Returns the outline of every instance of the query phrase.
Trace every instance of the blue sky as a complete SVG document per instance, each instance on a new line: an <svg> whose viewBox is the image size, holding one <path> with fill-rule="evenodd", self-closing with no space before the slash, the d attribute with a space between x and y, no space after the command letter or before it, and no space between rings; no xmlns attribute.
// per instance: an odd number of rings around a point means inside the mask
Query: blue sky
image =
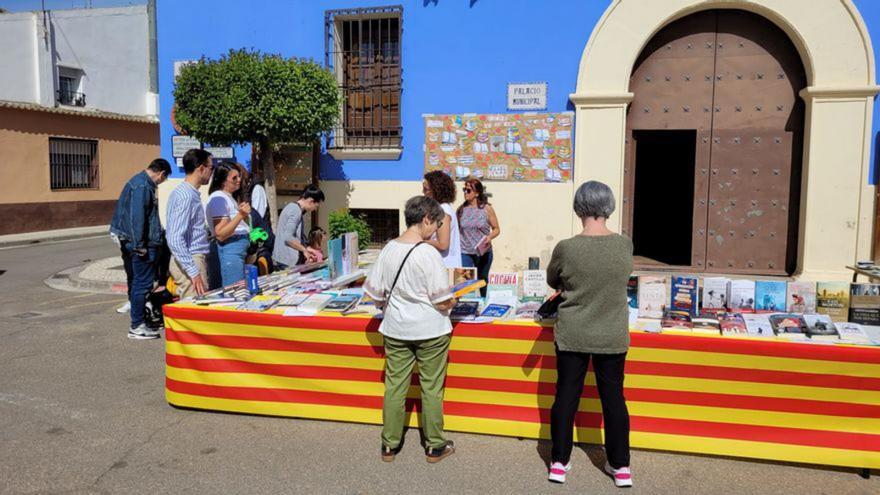
<svg viewBox="0 0 880 495"><path fill-rule="evenodd" d="M76 8L84 8L90 5L93 7L111 7L147 4L146 0L45 0L45 8L51 10L56 10ZM12 12L40 10L42 1L38 0L0 0L0 7Z"/></svg>

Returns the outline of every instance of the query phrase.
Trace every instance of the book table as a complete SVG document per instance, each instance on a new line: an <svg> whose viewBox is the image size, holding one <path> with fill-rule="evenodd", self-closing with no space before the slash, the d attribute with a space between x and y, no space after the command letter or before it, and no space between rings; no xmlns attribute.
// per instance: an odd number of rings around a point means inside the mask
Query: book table
<svg viewBox="0 0 880 495"><path fill-rule="evenodd" d="M880 468L880 348L786 342L716 336L634 333L626 367L626 396L631 417L632 447L873 469ZM279 310L255 313L182 304L166 305L166 398L173 406L218 411L380 424L383 389L383 347L377 319L352 316L284 317ZM550 438L549 417L555 389L555 360L552 329L527 321L486 324L457 324L453 332L444 405L446 430L530 438ZM591 371L576 420L576 440L601 444L601 411ZM407 404L409 425L418 426L418 380L414 377Z"/></svg>

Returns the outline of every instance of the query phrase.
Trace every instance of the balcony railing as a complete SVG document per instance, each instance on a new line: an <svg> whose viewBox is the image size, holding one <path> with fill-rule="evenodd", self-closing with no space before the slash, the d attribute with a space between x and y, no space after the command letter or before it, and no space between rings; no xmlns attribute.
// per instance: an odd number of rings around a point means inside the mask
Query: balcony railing
<svg viewBox="0 0 880 495"><path fill-rule="evenodd" d="M58 103L65 105L83 107L86 105L86 94L77 92L62 90L57 90L57 97Z"/></svg>

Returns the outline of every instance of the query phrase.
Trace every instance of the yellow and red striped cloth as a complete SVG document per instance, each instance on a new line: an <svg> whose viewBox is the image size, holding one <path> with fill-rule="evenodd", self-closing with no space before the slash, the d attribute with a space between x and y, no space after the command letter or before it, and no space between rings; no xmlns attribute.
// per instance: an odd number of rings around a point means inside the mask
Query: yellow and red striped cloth
<svg viewBox="0 0 880 495"><path fill-rule="evenodd" d="M707 336L634 333L626 367L626 395L631 418L631 443L633 447L865 468L880 468L880 348L807 344ZM378 320L354 317L286 317L277 312L255 313L177 304L166 306L166 398L171 405L200 409L381 424L383 349ZM555 389L555 360L552 329L529 323L458 324L453 331L444 404L446 430L534 438L549 438L549 413ZM601 443L601 410L591 372L576 418L576 438L582 442ZM408 411L418 412L418 380L414 377L408 396ZM409 414L409 425L418 426L418 414Z"/></svg>

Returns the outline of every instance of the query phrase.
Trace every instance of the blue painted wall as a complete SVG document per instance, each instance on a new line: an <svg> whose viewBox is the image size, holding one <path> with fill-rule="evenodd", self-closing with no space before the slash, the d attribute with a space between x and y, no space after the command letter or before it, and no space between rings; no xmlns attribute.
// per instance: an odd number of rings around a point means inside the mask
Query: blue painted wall
<svg viewBox="0 0 880 495"><path fill-rule="evenodd" d="M320 176L326 180L420 180L423 170L424 113L505 113L507 82L547 81L549 89L548 111L571 110L567 96L575 90L579 61L590 34L609 3L605 0L403 0L403 37L402 44L403 74L402 112L403 152L398 161L335 161L328 155L322 155ZM389 5L394 1L356 0L256 0L245 2L234 0L158 0L158 18L162 153L170 156L172 128L170 124L174 61L218 56L233 48L255 48L263 51L324 61L324 10ZM876 0L854 0L872 34L880 32L880 3ZM239 161L249 163L251 150L247 147L236 150ZM872 148L872 184L878 171L875 144ZM874 119L874 137L880 143L880 119ZM880 43L874 42L875 55Z"/></svg>

